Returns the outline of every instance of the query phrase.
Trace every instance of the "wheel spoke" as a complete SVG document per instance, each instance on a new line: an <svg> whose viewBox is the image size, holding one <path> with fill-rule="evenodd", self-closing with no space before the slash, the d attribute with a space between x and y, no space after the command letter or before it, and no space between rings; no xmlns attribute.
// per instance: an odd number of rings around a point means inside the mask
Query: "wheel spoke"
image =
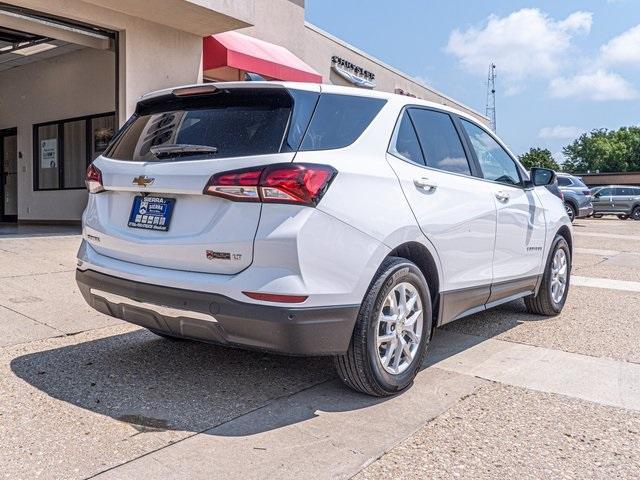
<svg viewBox="0 0 640 480"><path fill-rule="evenodd" d="M412 315L407 318L404 324L406 329L406 327L412 328L415 325L416 321L422 314L422 310L416 310Z"/></svg>
<svg viewBox="0 0 640 480"><path fill-rule="evenodd" d="M407 302L407 304L406 302L407 312L410 312L414 308L416 303L418 299L418 296L417 292L413 294Z"/></svg>
<svg viewBox="0 0 640 480"><path fill-rule="evenodd" d="M413 331L409 329L405 329L404 332L404 333L410 337L411 341L415 343L419 343L420 339Z"/></svg>
<svg viewBox="0 0 640 480"><path fill-rule="evenodd" d="M395 348L394 357L393 367L396 371L397 370L400 364L401 359L404 346L404 341L401 337L395 345L397 347Z"/></svg>
<svg viewBox="0 0 640 480"><path fill-rule="evenodd" d="M379 335L377 340L378 344L378 346L380 346L385 343L390 342L396 338L396 335L393 333L389 333L391 334Z"/></svg>
<svg viewBox="0 0 640 480"><path fill-rule="evenodd" d="M399 300L399 306L403 312L407 311L406 289L404 284L400 284L399 286L398 284Z"/></svg>
<svg viewBox="0 0 640 480"><path fill-rule="evenodd" d="M409 362L411 361L413 357L413 353L411 351L410 346L406 341L402 340L402 348L405 354L407 361Z"/></svg>
<svg viewBox="0 0 640 480"><path fill-rule="evenodd" d="M394 351L397 344L397 340L395 341L391 341L388 345L386 353L383 359L382 359L384 367L388 367L393 356Z"/></svg>

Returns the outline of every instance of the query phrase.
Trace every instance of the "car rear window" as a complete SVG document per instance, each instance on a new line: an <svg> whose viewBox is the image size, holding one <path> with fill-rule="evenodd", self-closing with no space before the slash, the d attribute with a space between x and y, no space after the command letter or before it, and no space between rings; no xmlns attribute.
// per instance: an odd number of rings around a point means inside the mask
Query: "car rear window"
<svg viewBox="0 0 640 480"><path fill-rule="evenodd" d="M293 106L293 98L284 90L261 90L238 89L214 94L180 98L172 98L140 103L135 115L105 153L106 157L137 161L154 161L158 160L151 147L173 145L195 145L216 148L215 158L277 153L282 149ZM211 156L210 152L199 155Z"/></svg>
<svg viewBox="0 0 640 480"><path fill-rule="evenodd" d="M328 94L281 88L259 89L242 88L222 90L213 94L176 97L169 95L140 102L135 114L123 127L104 154L108 158L135 161L164 161L168 158L218 158L261 155L300 150L320 150L342 148L354 142L363 132L384 104L385 100L356 96ZM198 151L194 147L211 147L215 152ZM162 158L158 157L158 147L162 147ZM172 147L181 151L173 155Z"/></svg>
<svg viewBox="0 0 640 480"><path fill-rule="evenodd" d="M305 151L343 148L351 144L360 136L386 103L386 100L368 97L332 94L322 94L303 140L300 150Z"/></svg>

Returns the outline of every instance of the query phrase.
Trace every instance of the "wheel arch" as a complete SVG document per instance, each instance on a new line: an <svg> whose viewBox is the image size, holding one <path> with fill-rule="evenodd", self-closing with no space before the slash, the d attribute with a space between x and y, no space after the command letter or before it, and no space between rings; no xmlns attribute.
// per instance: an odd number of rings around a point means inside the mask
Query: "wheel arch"
<svg viewBox="0 0 640 480"><path fill-rule="evenodd" d="M440 274L436 260L429 249L423 244L417 241L408 241L394 248L387 256L401 257L411 261L416 264L423 274L428 283L431 297L433 322L431 323L435 329L439 312L439 294L441 281Z"/></svg>
<svg viewBox="0 0 640 480"><path fill-rule="evenodd" d="M570 230L568 226L564 225L562 225L555 234L562 236L568 244L571 255L573 258L573 246L572 235Z"/></svg>

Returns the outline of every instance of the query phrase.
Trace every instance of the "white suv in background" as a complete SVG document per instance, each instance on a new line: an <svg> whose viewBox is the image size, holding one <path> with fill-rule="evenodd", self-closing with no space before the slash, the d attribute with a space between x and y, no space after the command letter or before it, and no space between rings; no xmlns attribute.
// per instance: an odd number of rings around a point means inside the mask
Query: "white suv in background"
<svg viewBox="0 0 640 480"><path fill-rule="evenodd" d="M339 376L353 389L380 396L393 394L409 386L422 364L434 327L521 297L530 311L548 316L560 313L568 292L572 244L571 227L561 200L544 187L556 181L552 170L537 169L528 174L503 144L474 118L448 107L404 96L336 86L271 82L238 82L179 87L146 95L108 148L87 170L89 201L83 216L83 241L78 254L77 282L86 301L99 311L142 326L162 336L184 338L295 355L334 355Z"/></svg>

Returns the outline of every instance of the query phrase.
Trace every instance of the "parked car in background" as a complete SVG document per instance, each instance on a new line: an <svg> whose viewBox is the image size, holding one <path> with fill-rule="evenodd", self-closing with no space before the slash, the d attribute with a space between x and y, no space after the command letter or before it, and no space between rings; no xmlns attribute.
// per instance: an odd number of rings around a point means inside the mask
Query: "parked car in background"
<svg viewBox="0 0 640 480"><path fill-rule="evenodd" d="M86 301L100 312L143 326L163 337L182 338L297 355L333 355L340 378L353 389L377 396L391 395L408 387L421 367L434 327L522 297L529 312L557 316L564 306L570 283L572 233L562 202L545 187L556 182L555 172L543 168L525 169L494 134L470 115L439 104L399 95L330 85L265 82L239 82L198 85L165 90L142 97L134 114L103 153L88 167L89 202L83 216L83 241L78 253L77 283Z"/></svg>
<svg viewBox="0 0 640 480"><path fill-rule="evenodd" d="M585 184L580 177L561 173L557 173L558 186L563 195L565 208L567 214L572 222L576 218L581 218L590 216L593 212L592 198L590 189Z"/></svg>
<svg viewBox="0 0 640 480"><path fill-rule="evenodd" d="M604 215L615 215L624 221L630 217L636 220L640 220L640 187L630 186L610 185L608 186L600 187L594 192L593 203L594 211L593 216L598 219Z"/></svg>

